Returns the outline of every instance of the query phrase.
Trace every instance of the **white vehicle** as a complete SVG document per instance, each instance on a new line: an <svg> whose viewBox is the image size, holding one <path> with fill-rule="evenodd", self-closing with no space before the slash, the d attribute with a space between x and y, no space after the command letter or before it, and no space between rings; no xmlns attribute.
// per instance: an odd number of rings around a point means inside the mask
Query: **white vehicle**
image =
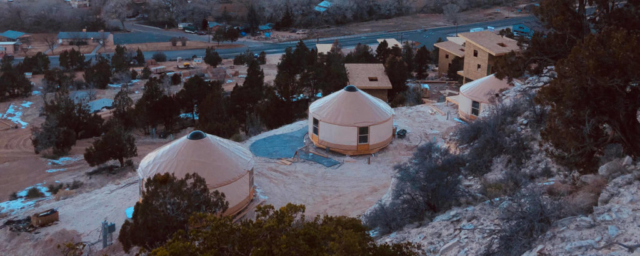
<svg viewBox="0 0 640 256"><path fill-rule="evenodd" d="M484 29L482 28L474 28L469 31L471 32L477 32L484 31Z"/></svg>
<svg viewBox="0 0 640 256"><path fill-rule="evenodd" d="M299 30L295 33L298 34L307 34L307 30L303 29Z"/></svg>
<svg viewBox="0 0 640 256"><path fill-rule="evenodd" d="M184 27L194 26L190 23L179 23L178 26L179 29L184 29Z"/></svg>
<svg viewBox="0 0 640 256"><path fill-rule="evenodd" d="M488 31L494 32L495 31L495 27L489 26L487 28Z"/></svg>

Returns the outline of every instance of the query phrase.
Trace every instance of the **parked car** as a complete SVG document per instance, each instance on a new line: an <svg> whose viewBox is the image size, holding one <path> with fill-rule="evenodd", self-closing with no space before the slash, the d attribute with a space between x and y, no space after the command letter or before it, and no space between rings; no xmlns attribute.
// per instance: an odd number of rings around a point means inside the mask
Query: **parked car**
<svg viewBox="0 0 640 256"><path fill-rule="evenodd" d="M202 31L198 31L197 34L200 35L206 35L206 32Z"/></svg>
<svg viewBox="0 0 640 256"><path fill-rule="evenodd" d="M295 33L298 34L307 34L308 31L304 29L300 29L302 30L299 30Z"/></svg>
<svg viewBox="0 0 640 256"><path fill-rule="evenodd" d="M298 31L295 29L293 29L289 32L291 33L295 33Z"/></svg>

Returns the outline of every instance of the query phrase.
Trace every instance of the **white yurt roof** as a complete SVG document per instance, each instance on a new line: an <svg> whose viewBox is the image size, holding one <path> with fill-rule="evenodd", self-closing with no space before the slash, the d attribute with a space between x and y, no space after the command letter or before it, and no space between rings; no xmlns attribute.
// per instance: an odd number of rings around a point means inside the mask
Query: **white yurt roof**
<svg viewBox="0 0 640 256"><path fill-rule="evenodd" d="M194 131L188 135L178 139L151 152L142 160L137 171L139 177L144 179L152 177L156 174L169 173L173 173L177 178L182 178L188 173L196 173L205 179L209 188L217 188L231 183L239 179L248 173L254 167L254 161L253 156L250 151L242 146L241 144L199 131Z"/></svg>
<svg viewBox="0 0 640 256"><path fill-rule="evenodd" d="M483 103L490 103L489 99L499 92L503 89L507 89L511 87L510 86L507 79L500 80L494 76L496 75L490 75L468 83L464 85L460 88L460 94L470 99Z"/></svg>
<svg viewBox="0 0 640 256"><path fill-rule="evenodd" d="M344 126L367 126L381 123L390 119L394 113L393 109L386 103L380 99L370 95L356 88L355 86L349 85L343 89L333 93L316 101L310 105L309 110L310 115L325 123Z"/></svg>

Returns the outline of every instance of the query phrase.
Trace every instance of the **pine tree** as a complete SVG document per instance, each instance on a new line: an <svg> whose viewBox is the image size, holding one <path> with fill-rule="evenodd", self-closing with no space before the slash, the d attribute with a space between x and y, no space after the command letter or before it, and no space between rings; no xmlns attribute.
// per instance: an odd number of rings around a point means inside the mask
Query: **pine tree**
<svg viewBox="0 0 640 256"><path fill-rule="evenodd" d="M138 66L142 66L146 64L144 55L142 51L141 51L139 47L137 50L136 58L135 56L136 61L138 64Z"/></svg>
<svg viewBox="0 0 640 256"><path fill-rule="evenodd" d="M223 193L216 191L210 191L204 178L194 173L178 178L171 174L158 174L145 181L141 202L136 203L131 221L127 219L122 226L118 239L127 253L133 246L139 246L149 251L166 243L173 234L180 230L185 230L188 226L188 221L191 216L196 213L220 214L228 210L228 204Z"/></svg>
<svg viewBox="0 0 640 256"><path fill-rule="evenodd" d="M416 75L417 79L426 79L428 76L428 68L431 61L430 58L430 54L426 47L422 45L418 50L415 57L415 67Z"/></svg>
<svg viewBox="0 0 640 256"><path fill-rule="evenodd" d="M413 71L415 70L414 65L414 50L412 46L407 42L405 42L402 49L402 57L404 61L407 65L409 76L412 76Z"/></svg>
<svg viewBox="0 0 640 256"><path fill-rule="evenodd" d="M388 44L386 40L383 40L378 46L376 50L376 57L379 63L386 63L387 58L390 53L389 45Z"/></svg>
<svg viewBox="0 0 640 256"><path fill-rule="evenodd" d="M250 30L253 36L260 24L260 18L254 6L255 5L250 5L247 15L247 22L248 20Z"/></svg>
<svg viewBox="0 0 640 256"><path fill-rule="evenodd" d="M111 58L111 65L114 70L114 73L118 73L129 69L129 63L126 55L127 51L126 47L118 45L117 45L115 49L115 52Z"/></svg>
<svg viewBox="0 0 640 256"><path fill-rule="evenodd" d="M111 67L109 64L109 60L101 55L98 54L96 64L90 67L85 70L84 78L86 82L93 85L99 89L106 89L110 81L112 74Z"/></svg>
<svg viewBox="0 0 640 256"><path fill-rule="evenodd" d="M98 139L93 142L85 151L84 156L85 161L91 166L100 165L110 160L117 160L122 168L126 162L124 160L132 157L137 156L137 149L135 143L135 138L130 133L126 131L124 127L119 124L112 124L107 132Z"/></svg>
<svg viewBox="0 0 640 256"><path fill-rule="evenodd" d="M118 120L121 125L127 130L133 129L136 124L135 115L133 107L133 101L128 95L127 91L123 90L120 90L115 97L112 105L114 109L113 117Z"/></svg>
<svg viewBox="0 0 640 256"><path fill-rule="evenodd" d="M385 66L385 71L390 80L392 85L392 89L388 91L388 98L392 102L396 95L407 90L406 81L409 77L407 66L404 62L401 57L391 55L388 59Z"/></svg>
<svg viewBox="0 0 640 256"><path fill-rule="evenodd" d="M215 68L216 67L222 62L222 59L213 47L209 47L205 50L205 54L204 61L205 63Z"/></svg>

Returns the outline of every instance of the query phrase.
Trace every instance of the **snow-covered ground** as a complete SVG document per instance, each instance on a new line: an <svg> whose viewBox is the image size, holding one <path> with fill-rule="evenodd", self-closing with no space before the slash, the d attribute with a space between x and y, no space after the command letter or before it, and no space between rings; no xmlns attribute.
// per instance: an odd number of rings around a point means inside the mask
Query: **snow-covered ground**
<svg viewBox="0 0 640 256"><path fill-rule="evenodd" d="M21 120L22 113L21 109L22 110L26 108L29 108L33 103L29 101L23 101L23 103L19 105L11 104L7 110L5 114L0 114L0 119L4 118L16 124L21 125L21 128L24 129L27 127L28 123Z"/></svg>

